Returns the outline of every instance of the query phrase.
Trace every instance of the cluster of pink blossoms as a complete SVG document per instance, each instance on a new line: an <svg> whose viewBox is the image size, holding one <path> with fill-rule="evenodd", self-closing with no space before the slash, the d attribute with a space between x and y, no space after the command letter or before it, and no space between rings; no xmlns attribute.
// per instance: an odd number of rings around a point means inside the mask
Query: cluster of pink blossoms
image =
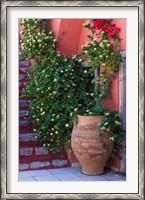
<svg viewBox="0 0 145 200"><path fill-rule="evenodd" d="M92 27L96 29L101 30L106 32L108 36L113 36L120 32L120 28L117 28L115 24L111 24L111 20L105 19L97 19L93 20L93 24Z"/></svg>

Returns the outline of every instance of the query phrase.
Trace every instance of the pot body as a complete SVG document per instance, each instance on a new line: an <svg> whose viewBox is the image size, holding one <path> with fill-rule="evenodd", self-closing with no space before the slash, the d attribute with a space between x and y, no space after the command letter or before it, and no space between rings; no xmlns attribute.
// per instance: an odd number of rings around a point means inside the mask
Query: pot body
<svg viewBox="0 0 145 200"><path fill-rule="evenodd" d="M82 173L88 175L98 175L103 173L105 165L111 154L113 150L114 146L114 142L110 140L111 135L112 134L106 131L102 131L98 124L99 123L101 123L102 119L105 116L82 116L78 115L78 120L74 125L72 133L71 142L72 149L76 157L79 161L82 168Z"/></svg>

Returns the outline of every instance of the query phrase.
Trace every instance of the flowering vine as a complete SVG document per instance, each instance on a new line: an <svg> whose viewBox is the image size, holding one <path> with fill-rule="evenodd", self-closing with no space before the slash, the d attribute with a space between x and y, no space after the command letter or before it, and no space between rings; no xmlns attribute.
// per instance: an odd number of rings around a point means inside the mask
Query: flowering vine
<svg viewBox="0 0 145 200"><path fill-rule="evenodd" d="M103 31L107 34L108 37L116 37L114 38L118 37L119 39L119 36L120 28L116 27L116 24L112 24L111 22L113 21L109 19L110 20L106 19L95 19L97 20L93 20L93 23L92 28Z"/></svg>
<svg viewBox="0 0 145 200"><path fill-rule="evenodd" d="M87 42L85 46L83 44L81 56L83 56L84 61L87 61L88 71L94 72L96 69L96 74L92 80L94 84L94 98L96 102L96 108L101 106L106 98L110 97L110 89L112 84L112 80L116 78L116 75L121 65L121 56L119 46L120 48L120 43L121 39L119 35L120 31L120 28L116 27L116 25L112 23L112 19L94 19L96 20L91 20L87 23L82 25L90 30L90 34L87 35L91 42ZM119 114L116 112L108 111L104 111L104 117L100 126L102 130L108 131L112 133L110 140L115 141L115 147L112 156L115 157L117 150L122 147L122 143L124 139L125 131L121 127L121 123L119 118Z"/></svg>
<svg viewBox="0 0 145 200"><path fill-rule="evenodd" d="M23 28L22 33L24 37L21 42L23 51L20 55L20 59L34 59L34 65L32 69L28 73L31 81L27 84L22 97L31 97L31 101L27 115L29 120L35 121L34 130L39 134L36 139L38 139L53 152L59 152L62 147L66 145L70 144L71 133L73 125L73 122L76 118L77 114L92 114L91 110L93 110L95 103L93 91L94 89L94 85L95 84L91 83L92 75L87 69L87 67L83 66L81 62L82 60L75 55L71 58L67 58L65 55L61 55L60 52L56 51L55 49L57 41L54 39L52 31L48 28L47 20L27 19L20 21Z"/></svg>
<svg viewBox="0 0 145 200"><path fill-rule="evenodd" d="M19 54L21 59L34 59L34 65L32 69L27 72L31 81L27 84L22 97L31 97L31 101L27 115L29 120L35 121L34 129L38 134L37 138L53 152L59 152L64 145L70 145L70 141L73 123L76 119L78 114L85 115L105 115L105 117L100 125L101 129L112 132L111 140L115 140L118 147L121 145L124 135L120 122L118 114L107 110L103 105L103 100L110 95L110 87L113 79L118 71L121 64L121 56L119 52L119 42L120 44L119 29L112 22L112 20L92 20L83 26L89 29L91 33L88 36L90 42L83 46L81 54L73 55L72 58L68 58L64 55L61 55L56 49L57 40L53 37L53 33L48 26L48 20L41 19L22 19L20 23L22 27L22 34L24 37L21 42L23 52ZM97 68L97 76L94 76L94 72ZM114 121L116 122L114 127Z"/></svg>
<svg viewBox="0 0 145 200"><path fill-rule="evenodd" d="M119 49L121 38L119 37L119 33L120 29L115 26L117 25L112 24L112 20L101 19L97 20L90 20L90 22L82 25L87 28L88 28L91 33L87 35L90 40L90 42L83 46L81 56L85 57L84 58L84 61L88 61L88 70L92 72L94 72L97 68L97 74L92 81L95 83L94 92L95 97L97 105L102 105L105 98L109 96L110 94L110 87L112 83L112 79L115 78L116 73L119 71L119 67L121 66L121 55Z"/></svg>

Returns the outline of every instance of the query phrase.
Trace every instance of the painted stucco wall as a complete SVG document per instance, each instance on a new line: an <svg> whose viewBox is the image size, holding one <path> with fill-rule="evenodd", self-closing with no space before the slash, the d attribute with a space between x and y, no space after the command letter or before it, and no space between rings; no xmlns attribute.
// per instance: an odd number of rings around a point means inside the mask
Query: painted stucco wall
<svg viewBox="0 0 145 200"><path fill-rule="evenodd" d="M54 33L54 37L56 38L61 37L57 44L57 48L56 49L62 54L67 54L65 55L71 58L72 54L77 54L81 52L82 44L83 46L86 42L90 42L87 36L88 32L88 30L82 26L82 24L87 22L87 20L81 19L52 19L48 21L51 28ZM111 94L111 98L105 100L105 106L109 109L116 111L119 111L119 89L120 91L119 82L119 74L118 74L112 83ZM116 19L112 22L115 23L117 27L121 29L120 36L122 40L121 41L120 50L122 51L126 50L126 19ZM121 167L121 161L116 160L113 165L118 169L122 168ZM33 65L33 60L31 60L31 65ZM20 32L21 31L21 27L19 27ZM63 31L64 33L65 34L61 35ZM22 38L21 35L20 38Z"/></svg>
<svg viewBox="0 0 145 200"><path fill-rule="evenodd" d="M81 52L82 45L86 44L86 42L89 42L87 35L89 33L87 29L82 26L82 24L87 22L87 20L75 19L61 19L63 20L59 20L59 28L58 26L58 22L57 22L55 27L55 21L57 20L52 20L51 24L50 24L52 29L56 34L56 38L60 35L63 30L64 34L61 39L58 43L57 48L61 53L65 53L69 58L72 54L77 54ZM109 109L115 111L119 111L119 72L116 77L112 82L111 93L110 98L105 100L104 105ZM121 39L120 48L121 52L126 50L126 19L114 19L113 22L117 27L121 29L120 34ZM115 160L112 167L118 170L121 170L121 161L119 160ZM119 155L120 157L120 152Z"/></svg>
<svg viewBox="0 0 145 200"><path fill-rule="evenodd" d="M63 53L65 54L69 57L73 56L71 55L77 53L78 45L79 42L82 29L82 24L84 21L85 20L68 19L62 19L59 25L57 32L59 34L55 34L57 37L57 39L59 35L60 36L60 40L59 38L57 45L57 49L62 55ZM54 27L53 23L51 23L52 25L51 27L54 32L56 32L56 26L54 30L53 26Z"/></svg>
<svg viewBox="0 0 145 200"><path fill-rule="evenodd" d="M117 74L116 79L115 78L112 82L112 86L110 95L110 99L106 99L104 103L105 106L109 109L115 111L119 111L119 77ZM112 23L116 24L117 27L121 29L120 34L121 39L120 50L122 51L126 50L126 20L124 19L114 19ZM83 45L87 42L89 42L87 35L89 33L87 28L82 27L81 35L80 36L80 40L78 45L78 49L77 53L80 53L81 51L82 45ZM86 21L85 24L87 21L86 19Z"/></svg>

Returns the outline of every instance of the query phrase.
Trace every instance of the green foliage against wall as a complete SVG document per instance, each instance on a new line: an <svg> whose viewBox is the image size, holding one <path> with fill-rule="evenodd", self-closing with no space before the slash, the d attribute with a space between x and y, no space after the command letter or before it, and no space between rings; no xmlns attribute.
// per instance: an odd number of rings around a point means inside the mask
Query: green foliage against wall
<svg viewBox="0 0 145 200"><path fill-rule="evenodd" d="M118 71L120 63L120 54L116 47L116 43L111 44L108 37L104 35L99 42L92 35L88 35L92 43L84 46L80 55L75 55L71 58L67 58L66 56L55 50L57 42L54 38L52 32L48 26L48 20L30 19L22 19L20 23L23 28L22 33L24 37L21 42L23 51L20 57L27 59L34 59L34 66L28 73L31 80L27 85L22 95L32 99L28 113L28 119L36 121L38 126L34 129L39 133L38 139L51 150L58 153L64 145L70 145L70 140L73 123L76 119L78 114L81 115L103 115L108 112L102 105L103 101L109 94L111 84L111 80L115 77L115 73ZM112 139L120 141L118 144L122 142L123 138L122 130L120 126L119 117L115 112L113 120L117 121L117 133L112 133ZM110 118L112 115L110 110L108 117L106 115L106 121L103 121L100 125L102 129L107 129L113 131L113 122L107 125L109 126L104 125ZM100 76L94 77L94 71L96 67L100 68L100 64L102 65L104 70L100 72ZM90 23L85 26L91 30L92 30L92 34L96 34L94 28L92 28ZM117 140L115 134L121 135ZM84 62L89 62L85 67Z"/></svg>

